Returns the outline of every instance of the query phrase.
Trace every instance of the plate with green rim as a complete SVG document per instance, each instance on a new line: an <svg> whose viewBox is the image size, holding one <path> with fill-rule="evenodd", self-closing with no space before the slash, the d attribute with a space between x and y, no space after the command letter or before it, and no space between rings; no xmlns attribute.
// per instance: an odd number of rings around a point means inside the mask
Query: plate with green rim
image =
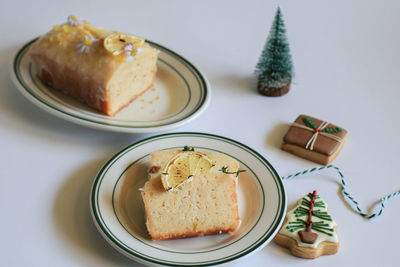
<svg viewBox="0 0 400 267"><path fill-rule="evenodd" d="M279 175L270 163L256 151L245 145L229 138L205 133L182 132L157 135L132 144L116 154L101 168L95 178L92 188L90 199L91 213L96 226L104 238L117 250L128 257L147 265L164 266L210 266L234 262L252 254L263 248L275 235L283 222L286 209L286 195L284 187ZM237 230L231 234L212 235L182 239L158 241L151 239L147 233L143 203L141 199L140 190L148 178L147 173L149 166L151 153L158 150L175 149L181 149L185 146L191 146L196 150L221 152L237 160L240 164L240 168L246 171L240 174L237 187L239 214L241 222Z"/></svg>
<svg viewBox="0 0 400 267"><path fill-rule="evenodd" d="M210 101L211 91L209 83L205 76L190 62L175 52L155 42L146 41L153 47L160 51L157 65L158 69L153 87L140 96L128 106L112 117L104 115L66 95L43 84L35 75L28 52L30 47L38 38L36 38L23 46L15 55L11 69L11 78L20 92L32 102L44 110L54 115L78 124L97 129L131 133L145 133L169 131L190 122L202 113L207 107Z"/></svg>

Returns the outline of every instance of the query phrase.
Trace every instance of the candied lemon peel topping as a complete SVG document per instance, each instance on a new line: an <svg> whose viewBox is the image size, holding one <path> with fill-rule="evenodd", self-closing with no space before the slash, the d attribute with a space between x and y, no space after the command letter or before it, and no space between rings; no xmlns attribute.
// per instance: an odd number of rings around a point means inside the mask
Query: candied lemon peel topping
<svg viewBox="0 0 400 267"><path fill-rule="evenodd" d="M182 151L170 159L165 165L162 171L161 178L162 184L164 188L168 191L173 189L186 182L190 180L193 176L205 173L215 166L215 162L205 154L197 151Z"/></svg>
<svg viewBox="0 0 400 267"><path fill-rule="evenodd" d="M87 20L81 19L74 15L70 15L67 19L67 22L63 24L53 26L52 36L49 39L50 42L58 42L62 41L64 34L76 34L77 31L82 36L75 46L76 46L78 52L82 54L82 52L89 53L93 44L101 39L104 49L112 54L112 55L117 56L121 54L124 55L126 62L134 59L137 55L141 53L146 39L136 36L122 33L114 31L110 31L103 28L91 25ZM96 46L97 50L101 46Z"/></svg>
<svg viewBox="0 0 400 267"><path fill-rule="evenodd" d="M133 49L136 49L144 45L145 39L133 35L125 34L117 32L114 32L106 37L104 40L104 47L110 52L114 55L118 55L126 51L126 47L133 47Z"/></svg>

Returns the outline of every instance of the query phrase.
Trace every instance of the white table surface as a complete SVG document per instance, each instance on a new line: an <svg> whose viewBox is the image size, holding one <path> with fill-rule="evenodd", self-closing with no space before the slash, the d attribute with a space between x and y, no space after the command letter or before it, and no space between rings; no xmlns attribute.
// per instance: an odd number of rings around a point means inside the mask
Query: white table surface
<svg viewBox="0 0 400 267"><path fill-rule="evenodd" d="M400 106L399 74L400 48L400 1L394 1L246 1L68 1L27 1L3 0L0 11L0 145L0 226L0 266L140 266L112 249L95 229L90 215L88 201L91 184L97 171L112 155L128 145L150 135L121 134L90 129L57 118L36 107L22 96L13 85L9 77L9 66L13 56L20 46L65 20L68 15L73 14L108 28L137 34L165 45L193 62L208 78L212 87L212 99L209 108L195 121L174 131L208 132L235 139L255 149L268 159L282 176L317 165L280 150L279 145L288 126L301 112L336 123L349 131L347 142L334 164L340 167L346 176L350 192L357 197L363 208L370 209L379 198L400 188L399 164ZM256 254L234 264L232 266L362 266L396 266L398 257L399 220L400 198L389 203L382 217L369 221L355 214L342 200L334 171L328 171L285 182L289 208L304 194L316 188L330 206L331 213L338 224L340 247L338 254L311 260L296 258L272 242ZM287 28L296 74L292 88L288 95L278 98L264 97L256 93L253 71L267 36L278 4L282 9Z"/></svg>

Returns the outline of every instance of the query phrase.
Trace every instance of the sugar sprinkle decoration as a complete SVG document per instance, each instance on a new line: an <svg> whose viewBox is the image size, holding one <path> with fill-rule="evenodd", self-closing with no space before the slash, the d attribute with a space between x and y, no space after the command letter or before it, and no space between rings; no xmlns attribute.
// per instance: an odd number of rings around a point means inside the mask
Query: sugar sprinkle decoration
<svg viewBox="0 0 400 267"><path fill-rule="evenodd" d="M99 40L91 36L85 35L82 39L81 37L81 42L76 45L76 49L77 48L79 53L84 53L82 52L89 53L90 51L90 49L93 43L98 41Z"/></svg>
<svg viewBox="0 0 400 267"><path fill-rule="evenodd" d="M333 169L337 171L340 177L341 184L342 194L345 199L347 198L349 202L349 206L357 213L361 216L367 219L371 219L379 216L382 214L385 207L385 203L390 200L396 197L400 196L400 190L396 191L391 194L387 195L379 200L376 205L380 205L380 210L375 213L368 214L361 209L358 201L347 192L346 187L346 182L343 174L339 168L333 165L328 165L326 166L316 167L292 174L287 176L281 177L282 180L286 180L292 178L310 173L317 171L320 171L328 169Z"/></svg>
<svg viewBox="0 0 400 267"><path fill-rule="evenodd" d="M67 22L67 23L73 26L75 26L79 25L83 23L81 19L80 21L76 16L72 15L70 15L69 17L68 15Z"/></svg>

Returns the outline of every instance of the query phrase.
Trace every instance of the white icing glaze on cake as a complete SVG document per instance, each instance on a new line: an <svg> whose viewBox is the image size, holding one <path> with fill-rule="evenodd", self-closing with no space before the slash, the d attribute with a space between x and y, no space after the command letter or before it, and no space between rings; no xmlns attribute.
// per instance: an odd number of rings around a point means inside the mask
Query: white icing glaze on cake
<svg viewBox="0 0 400 267"><path fill-rule="evenodd" d="M144 39L131 35L103 29L92 25L88 21L80 20L74 16L70 16L67 23L60 25L55 25L52 30L45 34L32 44L29 50L29 54L32 60L32 67L35 74L42 82L52 88L57 89L85 104L106 114L112 116L150 88L153 84L157 68L157 60L158 54L157 50L144 43ZM140 45L128 43L123 39L117 38L120 36L130 37L132 39L143 41ZM116 41L106 46L106 39ZM121 53L117 55L111 51L117 50Z"/></svg>
<svg viewBox="0 0 400 267"><path fill-rule="evenodd" d="M303 243L300 238L298 232L305 229L305 228L298 229L292 232L288 228L289 222L293 222L300 218L306 220L307 220L307 216L301 217L296 217L295 211L300 207L308 208L302 204L303 198L310 202L311 199L308 194L304 196L304 197L298 200L297 205L294 209L290 210L286 215L287 222L281 227L280 234L285 235L294 239L297 241L298 246L317 248L318 244L324 241L328 241L338 243L338 237L335 231L331 232L332 236L316 231L313 229L310 231L319 235L316 240L313 244ZM329 225L329 228L333 228L338 224L332 219L331 221L322 219L314 216L312 218L313 223L322 221ZM318 210L327 212L328 206L326 202L322 198L318 197L317 201L322 201L325 207L314 207L314 211Z"/></svg>

